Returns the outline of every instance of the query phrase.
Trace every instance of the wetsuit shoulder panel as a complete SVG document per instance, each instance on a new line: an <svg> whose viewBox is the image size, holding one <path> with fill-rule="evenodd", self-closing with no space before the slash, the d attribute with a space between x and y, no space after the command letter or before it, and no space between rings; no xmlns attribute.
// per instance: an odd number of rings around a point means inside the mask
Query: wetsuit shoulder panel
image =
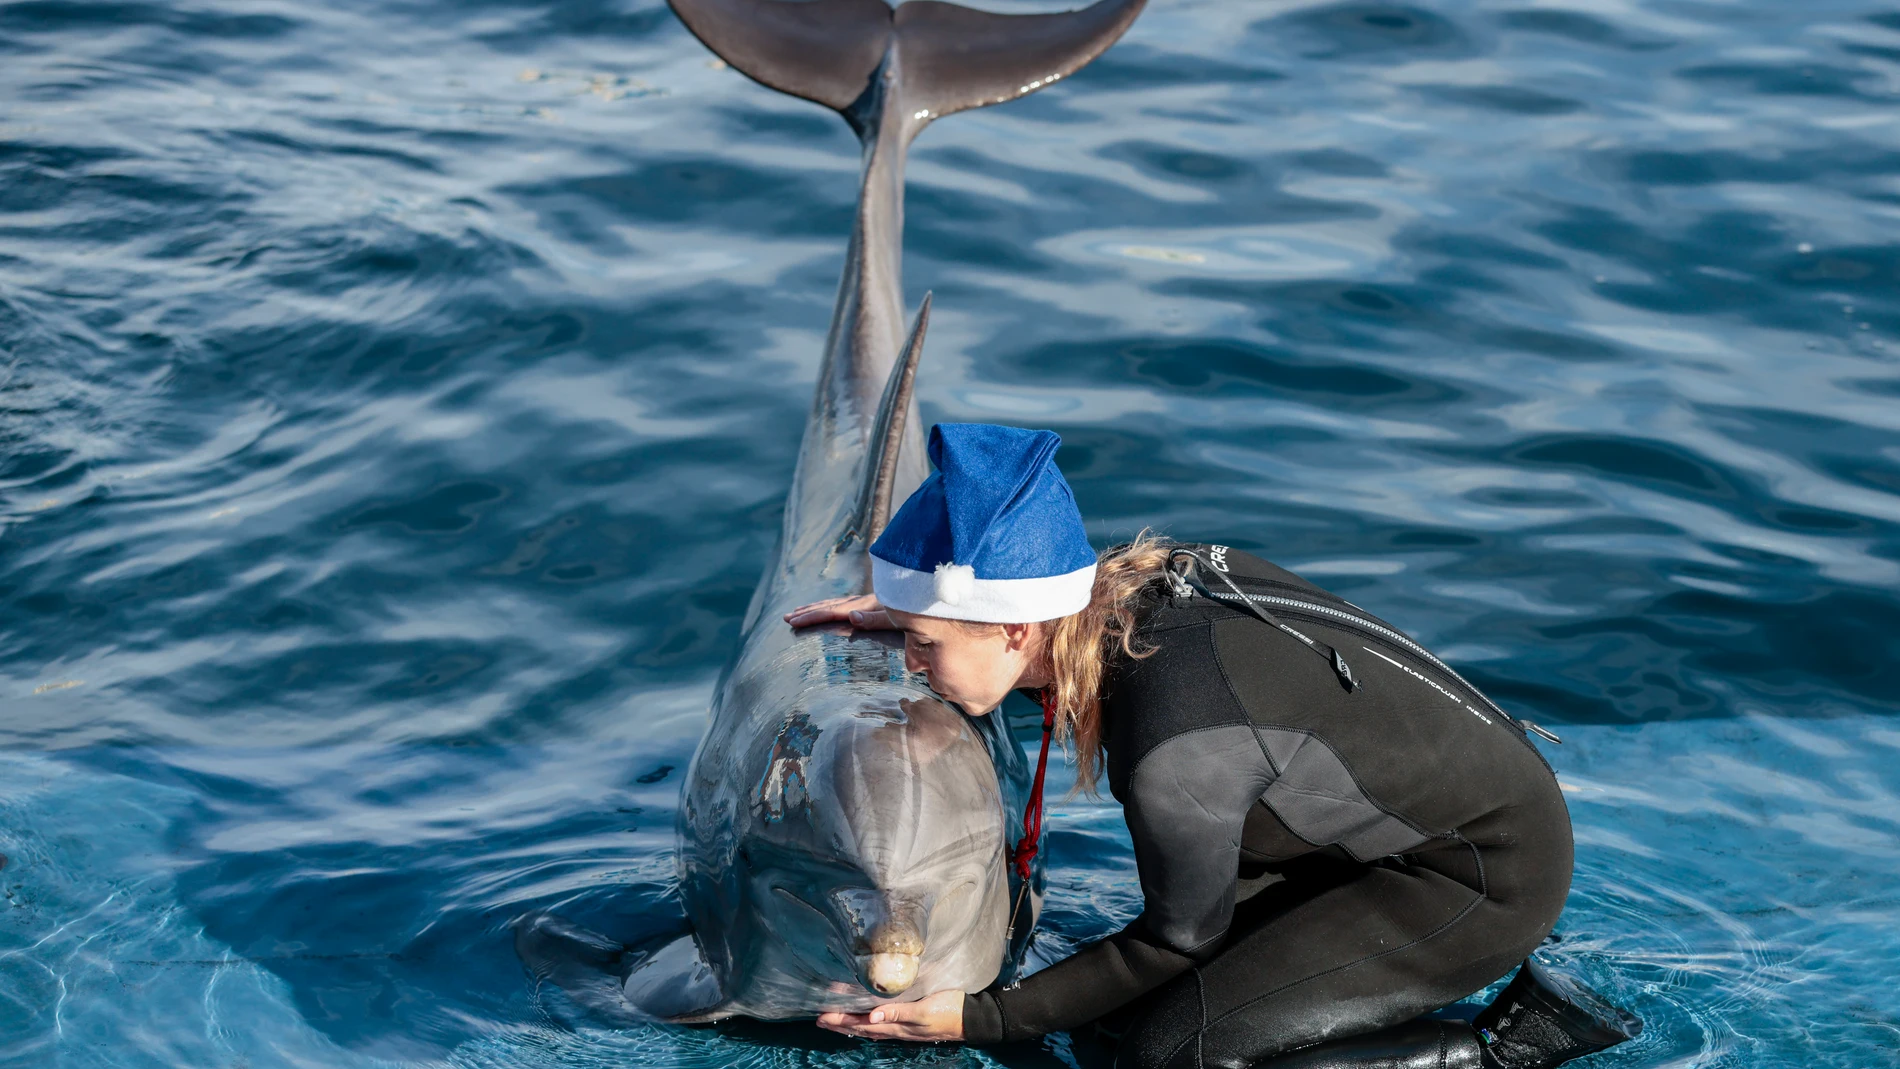
<svg viewBox="0 0 1900 1069"><path fill-rule="evenodd" d="M1216 568L1239 580L1271 583L1322 594L1328 593L1318 586L1290 571L1250 553L1219 544L1200 543L1183 545Z"/></svg>
<svg viewBox="0 0 1900 1069"><path fill-rule="evenodd" d="M1119 799L1133 769L1158 747L1184 733L1218 726L1248 723L1246 712L1226 680L1208 633L1213 621L1232 612L1201 600L1184 603L1167 600L1145 612L1138 640L1151 651L1147 656L1116 664L1103 708L1108 780Z"/></svg>

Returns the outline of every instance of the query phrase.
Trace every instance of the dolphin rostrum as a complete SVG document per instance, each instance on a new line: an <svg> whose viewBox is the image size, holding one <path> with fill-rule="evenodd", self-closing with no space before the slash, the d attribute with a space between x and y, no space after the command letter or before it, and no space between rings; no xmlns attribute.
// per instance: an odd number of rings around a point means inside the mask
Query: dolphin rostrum
<svg viewBox="0 0 1900 1069"><path fill-rule="evenodd" d="M857 132L864 150L860 194L821 371L786 508L776 561L759 584L743 622L741 650L716 687L710 726L688 769L678 821L680 891L693 932L648 954L626 951L543 913L517 926L517 946L530 968L572 990L575 962L614 978L625 1005L644 1015L690 1022L734 1016L791 1020L949 989L980 990L1017 965L1039 903L1040 870L1020 889L1005 858L1027 794L1024 757L996 716L967 718L909 673L892 638L832 627L791 631L779 616L802 603L869 590L868 552L892 509L927 473L911 389L931 305L927 295L906 338L900 277L904 168L910 140L939 116L1019 97L1073 73L1110 46L1137 17L1145 0L1103 0L1074 12L1009 16L928 0L891 7L883 0L669 0L686 27L731 66L768 87L830 106Z"/></svg>

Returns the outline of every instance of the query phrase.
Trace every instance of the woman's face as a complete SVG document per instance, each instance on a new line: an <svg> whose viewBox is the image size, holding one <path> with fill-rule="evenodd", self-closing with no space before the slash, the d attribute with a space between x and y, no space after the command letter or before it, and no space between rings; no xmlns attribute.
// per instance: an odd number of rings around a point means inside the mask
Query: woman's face
<svg viewBox="0 0 1900 1069"><path fill-rule="evenodd" d="M925 674L933 691L958 704L970 715L984 715L998 706L1018 686L1039 686L1048 682L1037 668L1041 652L1041 624L975 624L890 610L889 617L905 634L906 669Z"/></svg>

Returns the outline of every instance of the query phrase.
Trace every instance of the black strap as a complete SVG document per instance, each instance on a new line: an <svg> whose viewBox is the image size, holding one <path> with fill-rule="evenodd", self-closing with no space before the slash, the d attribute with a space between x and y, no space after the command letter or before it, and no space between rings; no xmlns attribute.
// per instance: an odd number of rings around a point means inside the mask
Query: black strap
<svg viewBox="0 0 1900 1069"><path fill-rule="evenodd" d="M1170 586L1177 595L1185 593L1184 586L1216 601L1226 600L1215 596L1197 576L1202 568L1218 576L1231 589L1241 605L1258 618L1300 642L1327 662L1343 687L1349 692L1356 691L1361 686L1341 653L1335 648L1314 639L1280 620L1245 594L1223 570L1215 567L1192 550L1177 549L1170 556ZM1191 560L1203 568L1175 567L1183 557Z"/></svg>

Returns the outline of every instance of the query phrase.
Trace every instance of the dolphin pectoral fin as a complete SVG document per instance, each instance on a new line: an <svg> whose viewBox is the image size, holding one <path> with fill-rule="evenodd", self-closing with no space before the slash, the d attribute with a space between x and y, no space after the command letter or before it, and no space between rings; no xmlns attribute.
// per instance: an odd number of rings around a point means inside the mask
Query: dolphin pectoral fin
<svg viewBox="0 0 1900 1069"><path fill-rule="evenodd" d="M514 923L515 949L524 966L537 980L554 986L579 1008L612 1020L625 1020L633 1016L621 997L621 985L629 967L627 947L552 913L538 911L524 915Z"/></svg>
<svg viewBox="0 0 1900 1069"><path fill-rule="evenodd" d="M543 966L553 967L558 963L582 964L601 972L625 972L619 965L627 950L623 945L550 912L537 911L520 917L514 924L516 949L524 964L538 975L543 975Z"/></svg>
<svg viewBox="0 0 1900 1069"><path fill-rule="evenodd" d="M700 1021L712 1019L719 1015L711 1012L722 1000L722 992L713 971L705 962L694 938L687 934L676 939L647 956L627 975L621 990L625 1003L644 1016L676 1021Z"/></svg>
<svg viewBox="0 0 1900 1069"><path fill-rule="evenodd" d="M682 936L644 954L549 912L533 912L514 922L516 952L527 969L540 981L554 985L578 1007L612 1021L709 1018L707 1011L719 1004L722 995L711 969L705 965L691 935Z"/></svg>

